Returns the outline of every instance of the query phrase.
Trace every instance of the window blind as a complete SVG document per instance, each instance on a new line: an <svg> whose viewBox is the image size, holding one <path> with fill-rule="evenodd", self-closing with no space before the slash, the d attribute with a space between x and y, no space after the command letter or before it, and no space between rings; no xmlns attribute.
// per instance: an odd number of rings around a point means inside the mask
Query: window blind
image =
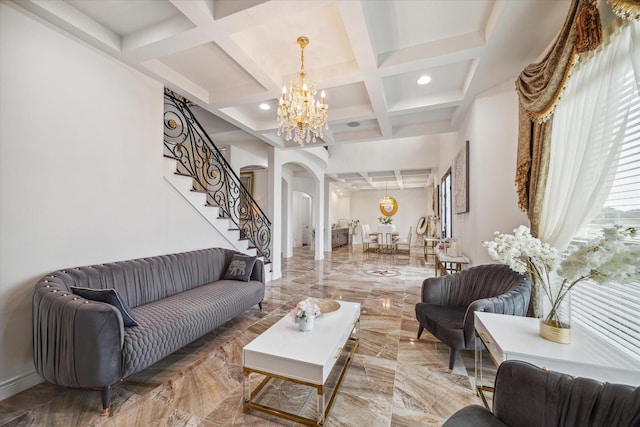
<svg viewBox="0 0 640 427"><path fill-rule="evenodd" d="M609 190L606 202L600 213L575 236L572 246L600 235L602 228L613 225L636 227L640 232L640 97L638 93L638 84L631 69L625 77L625 90L620 94L610 94L619 100L615 126L624 128L624 140L618 161L611 173L615 173L613 184ZM571 299L572 321L582 324L591 330L613 343L621 349L635 355L640 354L640 283L603 285L592 282L583 282L573 289ZM634 244L640 244L640 240Z"/></svg>

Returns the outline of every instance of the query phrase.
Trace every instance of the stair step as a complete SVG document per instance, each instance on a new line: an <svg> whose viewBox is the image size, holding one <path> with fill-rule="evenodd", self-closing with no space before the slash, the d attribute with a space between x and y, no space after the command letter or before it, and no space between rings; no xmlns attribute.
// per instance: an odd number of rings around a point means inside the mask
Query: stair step
<svg viewBox="0 0 640 427"><path fill-rule="evenodd" d="M176 160L170 156L165 156L166 159L164 173L165 178L200 214L212 225L217 228L219 233L235 248L250 255L257 255L257 248L251 244L248 237L240 238L241 229L232 221L228 214L224 214L219 206L210 203L210 199L206 196L206 191L202 191L195 188L193 182L193 177L188 174L175 171ZM211 208L218 208L217 212L205 208ZM219 222L219 220L226 220L226 223Z"/></svg>

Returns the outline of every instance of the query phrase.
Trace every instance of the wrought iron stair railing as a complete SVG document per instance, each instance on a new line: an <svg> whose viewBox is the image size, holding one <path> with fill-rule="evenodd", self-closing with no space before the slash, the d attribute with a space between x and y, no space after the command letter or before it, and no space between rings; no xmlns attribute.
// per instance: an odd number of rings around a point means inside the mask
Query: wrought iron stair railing
<svg viewBox="0 0 640 427"><path fill-rule="evenodd" d="M241 238L246 238L251 242L251 246L256 248L257 255L263 257L266 263L271 261L271 223L248 191L242 184L238 176L231 168L223 155L203 129L189 107L190 102L165 87L164 104L164 156L177 160L177 173L193 177L193 190L207 193L207 204L219 207L221 217L230 219L239 228Z"/></svg>

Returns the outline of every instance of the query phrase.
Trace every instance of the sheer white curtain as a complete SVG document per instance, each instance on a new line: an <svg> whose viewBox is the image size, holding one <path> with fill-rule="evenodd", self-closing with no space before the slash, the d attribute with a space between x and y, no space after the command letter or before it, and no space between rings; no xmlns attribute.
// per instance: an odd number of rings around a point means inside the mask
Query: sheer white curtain
<svg viewBox="0 0 640 427"><path fill-rule="evenodd" d="M539 230L539 238L562 251L566 248L576 232L592 218L602 207L614 178L615 167L623 137L631 98L621 99L620 94L631 89L637 95L640 85L640 22L632 21L613 35L609 41L575 70L570 78L562 98L556 108L551 138L551 149L549 171ZM631 72L636 79L624 79Z"/></svg>

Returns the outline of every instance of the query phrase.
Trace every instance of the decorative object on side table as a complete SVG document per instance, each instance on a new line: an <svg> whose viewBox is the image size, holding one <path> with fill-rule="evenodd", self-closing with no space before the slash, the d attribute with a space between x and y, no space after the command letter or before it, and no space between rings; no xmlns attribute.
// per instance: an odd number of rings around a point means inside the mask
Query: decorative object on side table
<svg viewBox="0 0 640 427"><path fill-rule="evenodd" d="M445 250L449 248L451 241L452 243L452 239L451 237L447 237L443 239L442 239L438 245L438 247L440 250L447 251Z"/></svg>
<svg viewBox="0 0 640 427"><path fill-rule="evenodd" d="M506 235L496 231L494 241L482 242L491 257L496 260L508 264L512 270L530 275L536 292L532 295L533 315L540 318L540 335L548 340L564 343L570 342L570 323L561 317L571 309L567 308L562 309L562 305L569 301L570 291L581 281L589 279L602 284L611 282L626 283L640 280L640 266L638 262L640 255L640 245L629 241L636 236L637 230L632 227L613 226L603 229L603 235L578 246L562 260L558 250L532 236L528 227L520 226L514 230L514 235ZM548 311L543 310L548 305Z"/></svg>
<svg viewBox="0 0 640 427"><path fill-rule="evenodd" d="M306 332L313 330L315 319L321 315L321 311L320 308L313 298L306 298L298 303L295 308L290 311L290 315L294 318L295 323L299 324L299 329Z"/></svg>

